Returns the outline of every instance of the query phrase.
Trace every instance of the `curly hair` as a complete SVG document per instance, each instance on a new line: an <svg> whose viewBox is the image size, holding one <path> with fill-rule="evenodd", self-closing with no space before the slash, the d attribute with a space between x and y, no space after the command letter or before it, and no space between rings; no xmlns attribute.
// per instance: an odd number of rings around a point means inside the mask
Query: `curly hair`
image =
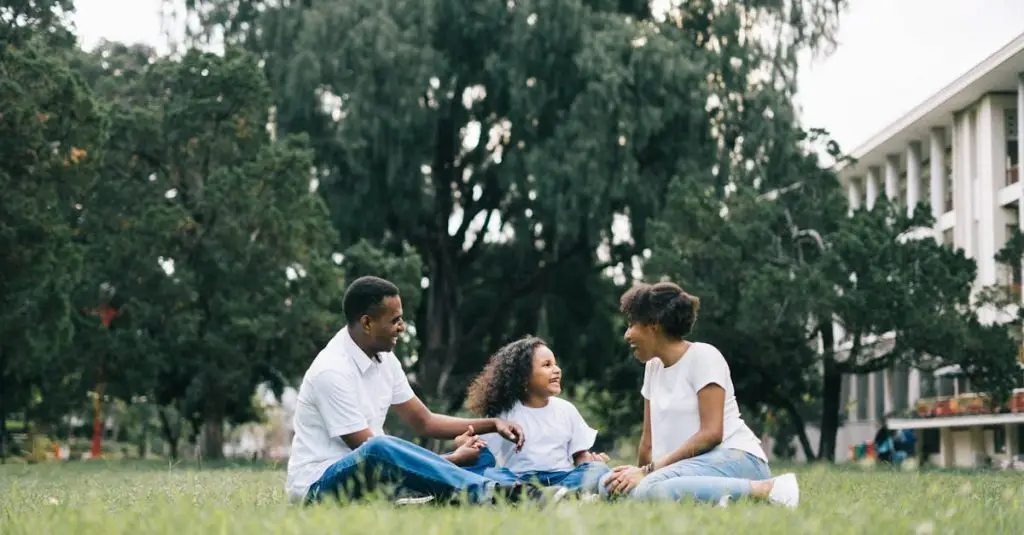
<svg viewBox="0 0 1024 535"><path fill-rule="evenodd" d="M534 352L538 347L547 345L543 340L534 336L527 336L503 346L490 357L482 372L476 377L468 388L466 406L473 413L483 417L493 418L510 409L519 401L525 397L528 383L532 374Z"/></svg>
<svg viewBox="0 0 1024 535"><path fill-rule="evenodd" d="M700 299L687 293L679 286L671 282L661 282L654 284L638 283L623 294L620 300L620 311L630 324L659 325L667 336L681 339L690 334L696 321L700 305Z"/></svg>

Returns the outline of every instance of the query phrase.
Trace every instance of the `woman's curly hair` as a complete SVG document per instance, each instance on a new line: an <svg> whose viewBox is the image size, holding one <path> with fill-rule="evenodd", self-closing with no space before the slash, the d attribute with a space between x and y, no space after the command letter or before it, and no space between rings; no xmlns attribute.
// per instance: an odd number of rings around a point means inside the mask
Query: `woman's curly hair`
<svg viewBox="0 0 1024 535"><path fill-rule="evenodd" d="M493 418L510 409L519 401L525 397L528 383L532 374L534 352L538 347L547 345L543 340L534 336L527 336L502 347L490 357L482 372L477 376L468 388L466 406L473 413L484 417Z"/></svg>

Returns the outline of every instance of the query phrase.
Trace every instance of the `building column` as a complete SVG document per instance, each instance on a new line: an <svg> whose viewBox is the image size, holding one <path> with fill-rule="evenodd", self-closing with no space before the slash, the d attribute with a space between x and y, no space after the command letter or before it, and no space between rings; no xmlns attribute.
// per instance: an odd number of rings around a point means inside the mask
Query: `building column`
<svg viewBox="0 0 1024 535"><path fill-rule="evenodd" d="M893 392L893 369L885 369L880 372L883 378L883 388L884 392L883 403L883 412L886 417L892 413L894 409Z"/></svg>
<svg viewBox="0 0 1024 535"><path fill-rule="evenodd" d="M851 179L848 185L848 202L850 215L861 207L861 194L860 189L855 179Z"/></svg>
<svg viewBox="0 0 1024 535"><path fill-rule="evenodd" d="M899 192L899 155L887 155L884 168L885 172L884 178L885 192L886 197L891 201L897 199Z"/></svg>
<svg viewBox="0 0 1024 535"><path fill-rule="evenodd" d="M1024 72L1018 74L1017 107L1017 125L1018 177L1024 178ZM1024 232L1024 182L1022 182L1020 190L1021 192L1018 202L1018 210L1019 228ZM1023 300L1024 298L1024 292L1021 292Z"/></svg>
<svg viewBox="0 0 1024 535"><path fill-rule="evenodd" d="M915 140L909 143L906 151L907 165L907 194L906 203L908 215L912 216L913 212L921 197L920 193L921 185L921 146L920 142Z"/></svg>
<svg viewBox="0 0 1024 535"><path fill-rule="evenodd" d="M877 167L870 167L867 171L865 179L865 205L869 211L873 208L878 196L878 192L879 172Z"/></svg>
<svg viewBox="0 0 1024 535"><path fill-rule="evenodd" d="M941 127L936 127L931 130L929 146L930 154L929 158L930 172L930 200L933 216L938 222L946 211L945 201L947 194L946 190L945 161L945 130ZM937 224L935 234L938 241L942 242L942 232Z"/></svg>
<svg viewBox="0 0 1024 535"><path fill-rule="evenodd" d="M952 428L947 427L942 427L940 430L940 456L941 462L940 467L945 468L950 468L954 466L955 460L955 442L953 438Z"/></svg>
<svg viewBox="0 0 1024 535"><path fill-rule="evenodd" d="M998 251L997 236L1004 234L1004 227L997 225L998 217L998 193L1005 184L1005 162L1004 157L1006 142L1004 118L990 95L981 100L975 116L976 172L976 199L974 216L977 220L974 238L977 242L974 249L978 267L978 287L984 287L999 283L997 263L993 260Z"/></svg>
<svg viewBox="0 0 1024 535"><path fill-rule="evenodd" d="M954 147L953 152L955 156L954 189L957 195L954 201L955 205L956 221L955 232L957 236L956 243L968 258L976 258L976 245L973 239L975 220L973 181L973 173L972 164L975 160L976 146L972 129L971 111L963 111L954 114Z"/></svg>
<svg viewBox="0 0 1024 535"><path fill-rule="evenodd" d="M1017 442L1017 428L1018 424L1005 424L1004 427L1005 444L1007 457L1012 460L1018 453L1019 446Z"/></svg>
<svg viewBox="0 0 1024 535"><path fill-rule="evenodd" d="M945 212L945 189L944 154L945 144L943 130L938 127L931 130L929 141L929 163L930 167L929 200L935 224L933 234L936 241L942 244L943 236L940 224L941 217ZM921 371L915 367L911 367L908 374L907 401L909 407L914 407L921 398ZM908 180L912 175L917 177L915 182L920 183L920 144L915 149L912 145L908 152L908 157L916 162L913 167L908 166ZM912 157L912 152L916 152L916 158ZM908 186L908 198L910 189Z"/></svg>

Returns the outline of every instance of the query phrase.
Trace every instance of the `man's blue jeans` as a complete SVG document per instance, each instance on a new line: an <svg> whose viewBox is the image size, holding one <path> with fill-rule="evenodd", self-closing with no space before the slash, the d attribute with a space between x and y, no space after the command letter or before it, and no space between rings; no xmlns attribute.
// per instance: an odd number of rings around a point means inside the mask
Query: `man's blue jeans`
<svg viewBox="0 0 1024 535"><path fill-rule="evenodd" d="M470 503L486 502L492 500L497 482L474 472L459 467L431 451L399 438L388 436L373 436L351 453L330 466L310 488L305 499L307 503L319 502L327 495L357 499L378 489L379 484L390 488L381 490L405 489L443 499L465 492Z"/></svg>
<svg viewBox="0 0 1024 535"><path fill-rule="evenodd" d="M751 481L771 479L771 473L766 461L742 450L719 448L698 456L678 462L655 471L642 479L638 485L630 492L629 497L644 500L672 500L677 501L687 498L703 502L716 502L726 496L736 500L752 493ZM602 497L610 497L606 485L607 477L603 477L598 487Z"/></svg>
<svg viewBox="0 0 1024 535"><path fill-rule="evenodd" d="M475 464L466 469L505 485L512 485L516 483L533 483L543 486L560 486L584 492L598 492L598 485L601 478L611 470L604 462L589 462L580 464L571 470L563 471L531 471L518 474L504 467L496 467L496 460L493 454L486 446L480 449L480 457Z"/></svg>

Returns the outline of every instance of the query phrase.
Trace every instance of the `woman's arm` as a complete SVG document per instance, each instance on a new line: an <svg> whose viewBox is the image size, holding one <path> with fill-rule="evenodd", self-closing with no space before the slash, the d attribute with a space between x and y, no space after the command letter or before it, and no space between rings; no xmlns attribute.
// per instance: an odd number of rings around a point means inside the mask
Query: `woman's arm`
<svg viewBox="0 0 1024 535"><path fill-rule="evenodd" d="M699 430L674 451L660 459L653 459L653 464L646 469L648 473L658 469L707 452L713 449L722 442L724 429L725 389L717 383L709 383L697 393L700 422ZM641 456L641 467L646 464ZM646 433L647 420L645 416L645 435Z"/></svg>
<svg viewBox="0 0 1024 535"><path fill-rule="evenodd" d="M638 466L643 466L651 462L652 443L651 432L650 409L650 401L644 398L644 409L643 428L641 437L638 448Z"/></svg>

